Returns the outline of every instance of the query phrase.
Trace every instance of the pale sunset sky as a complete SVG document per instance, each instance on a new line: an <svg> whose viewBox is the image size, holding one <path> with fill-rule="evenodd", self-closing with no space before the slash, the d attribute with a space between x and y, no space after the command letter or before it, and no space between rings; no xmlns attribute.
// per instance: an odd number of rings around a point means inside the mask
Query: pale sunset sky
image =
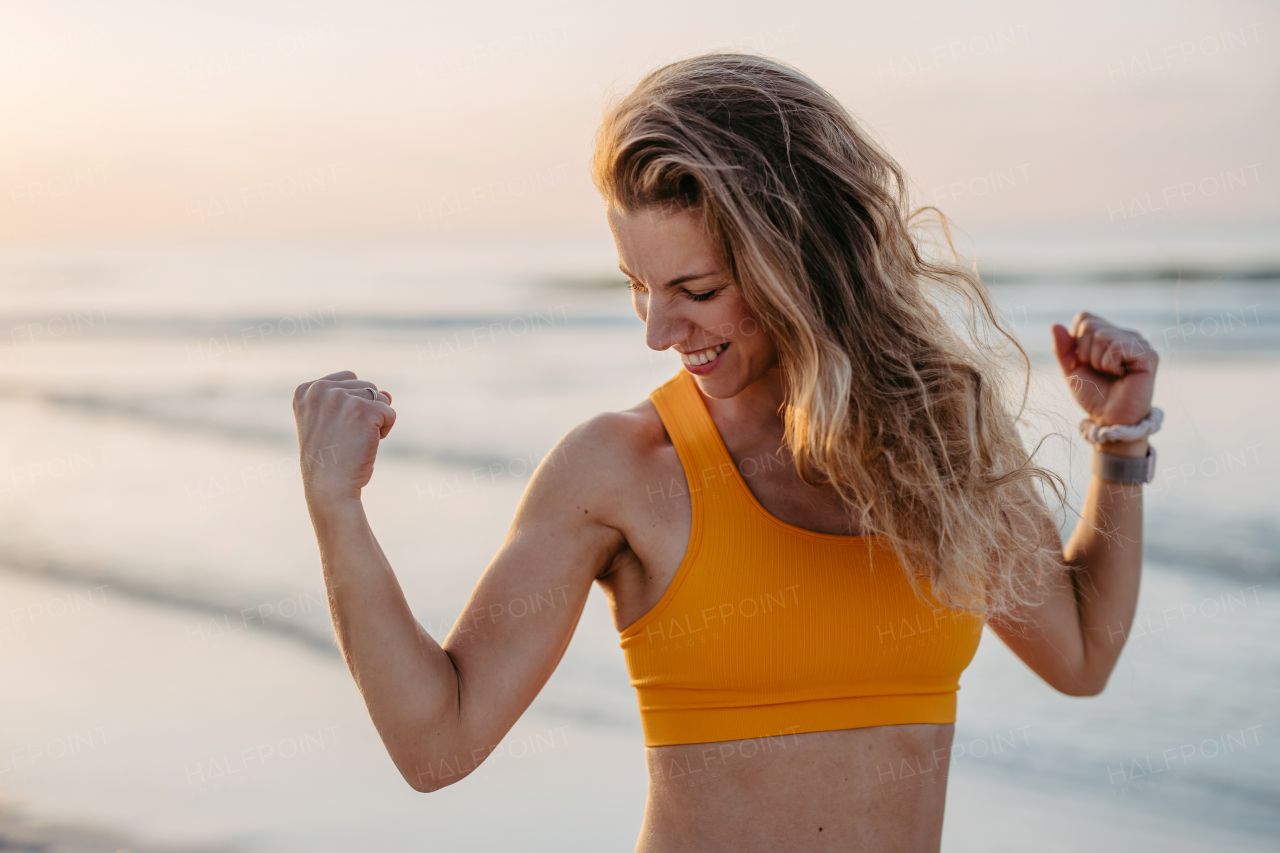
<svg viewBox="0 0 1280 853"><path fill-rule="evenodd" d="M970 228L1097 226L1164 218L1213 223L1280 221L1277 158L1280 136L1280 14L1272 3L912 3L785 2L604 4L599 3L228 2L202 5L126 2L6 4L0 12L0 246L93 242L202 242L287 239L440 238L463 234L584 234L604 231L601 206L587 174L592 137L605 100L665 61L713 49L752 49L792 63L834 92L908 169L920 201L936 204Z"/></svg>

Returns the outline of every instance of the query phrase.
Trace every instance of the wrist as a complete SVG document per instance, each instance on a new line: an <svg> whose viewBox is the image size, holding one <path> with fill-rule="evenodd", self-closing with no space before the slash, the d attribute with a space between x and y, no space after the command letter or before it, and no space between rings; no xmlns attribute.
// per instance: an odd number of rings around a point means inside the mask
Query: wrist
<svg viewBox="0 0 1280 853"><path fill-rule="evenodd" d="M1148 446L1146 453L1141 456L1134 455L1140 448L1135 446L1146 442L1124 442L1129 447L1117 448L1125 453L1108 452L1100 445L1096 447L1091 459L1090 469L1093 476L1109 483L1141 486L1153 482L1155 473L1155 450ZM1113 445L1120 442L1109 442Z"/></svg>
<svg viewBox="0 0 1280 853"><path fill-rule="evenodd" d="M307 494L307 506L314 525L318 533L322 529L352 518L362 516L364 512L361 498L357 495L321 495Z"/></svg>
<svg viewBox="0 0 1280 853"><path fill-rule="evenodd" d="M1145 437L1134 441L1101 443L1095 446L1098 451L1112 455L1137 458L1146 457L1151 444Z"/></svg>
<svg viewBox="0 0 1280 853"><path fill-rule="evenodd" d="M1149 447L1147 439L1161 428L1164 414L1161 409L1153 407L1140 422L1132 424L1104 424L1089 418L1082 420L1079 425L1080 434L1088 442L1103 452L1119 456L1143 456Z"/></svg>

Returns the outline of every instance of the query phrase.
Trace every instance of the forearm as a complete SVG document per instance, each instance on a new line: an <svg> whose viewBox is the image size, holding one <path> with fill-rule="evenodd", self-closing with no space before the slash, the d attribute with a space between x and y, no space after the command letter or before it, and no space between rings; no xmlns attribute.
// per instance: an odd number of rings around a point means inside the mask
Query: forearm
<svg viewBox="0 0 1280 853"><path fill-rule="evenodd" d="M1108 482L1095 475L1091 479L1079 522L1064 551L1064 558L1072 568L1081 630L1083 655L1081 681L1100 688L1108 678L1119 656L1134 616L1139 588L1143 548L1143 485ZM1147 455L1146 439L1122 445L1104 445L1102 449L1110 454L1140 457Z"/></svg>
<svg viewBox="0 0 1280 853"><path fill-rule="evenodd" d="M459 683L452 659L414 618L391 567L370 528L359 499L309 503L319 545L332 616L340 648L365 701L370 714L394 762L411 785L417 785L417 763L439 752L453 752L458 729Z"/></svg>

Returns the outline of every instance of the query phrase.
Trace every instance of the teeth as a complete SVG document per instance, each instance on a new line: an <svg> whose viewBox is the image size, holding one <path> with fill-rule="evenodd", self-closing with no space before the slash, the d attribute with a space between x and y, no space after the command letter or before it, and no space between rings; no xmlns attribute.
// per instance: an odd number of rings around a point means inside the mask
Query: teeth
<svg viewBox="0 0 1280 853"><path fill-rule="evenodd" d="M691 353L682 353L681 358L684 363L696 366L704 364L713 360L728 346L727 342L703 350Z"/></svg>

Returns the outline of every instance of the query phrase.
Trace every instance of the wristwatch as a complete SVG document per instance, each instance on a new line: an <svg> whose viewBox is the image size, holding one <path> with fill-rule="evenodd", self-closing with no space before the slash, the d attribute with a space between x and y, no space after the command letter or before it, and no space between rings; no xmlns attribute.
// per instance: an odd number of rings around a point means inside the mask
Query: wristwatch
<svg viewBox="0 0 1280 853"><path fill-rule="evenodd" d="M1092 455L1091 471L1095 475L1110 482L1125 484L1150 484L1154 479L1156 454L1153 447L1149 447L1145 457L1132 457L1109 454L1096 449Z"/></svg>

